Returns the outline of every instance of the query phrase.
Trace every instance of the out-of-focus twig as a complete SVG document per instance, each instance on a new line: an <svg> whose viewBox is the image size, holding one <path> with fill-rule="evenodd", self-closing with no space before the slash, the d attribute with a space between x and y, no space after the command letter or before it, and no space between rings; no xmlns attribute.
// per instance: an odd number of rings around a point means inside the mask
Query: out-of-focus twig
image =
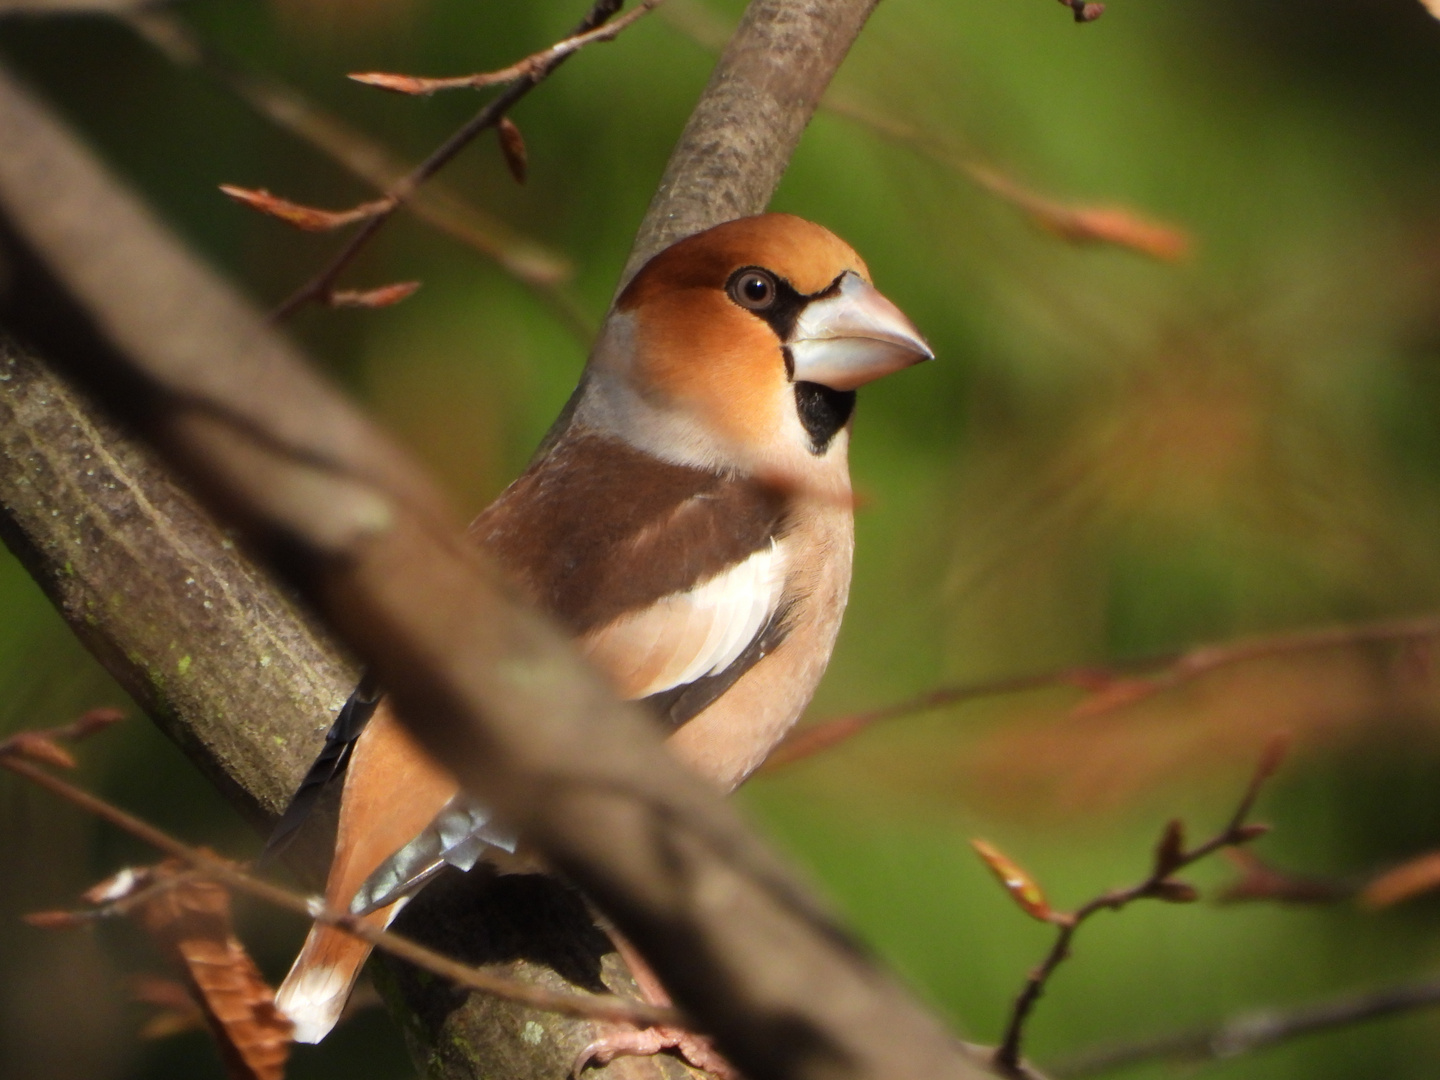
<svg viewBox="0 0 1440 1080"><path fill-rule="evenodd" d="M1072 205L1039 195L942 137L873 107L854 93L830 87L821 101L819 109L847 120L888 141L914 152L965 178L1021 210L1038 227L1075 244L1109 244L1127 248L1163 261L1179 261L1187 256L1193 243L1184 229L1148 219L1127 207ZM698 0L686 0L668 5L661 14L662 19L708 51L717 51L728 37L725 22ZM1081 7L1100 8L1104 5L1089 4Z"/></svg>
<svg viewBox="0 0 1440 1080"><path fill-rule="evenodd" d="M393 932L377 928L350 914L328 907L319 896L306 897L253 876L234 863L184 843L169 834L97 796L36 766L11 745L0 744L0 765L193 868L197 874L282 909L335 926L366 941L373 946L460 986L565 1015L644 1025L679 1022L677 1011L612 996L561 993L533 984L501 978L453 960ZM127 907L154 896L150 888L115 902Z"/></svg>
<svg viewBox="0 0 1440 1080"><path fill-rule="evenodd" d="M379 190L388 192L410 173L412 169L382 145L314 103L290 85L251 70L215 49L174 12L154 7L120 12L122 20L178 67L199 69L222 84L259 114L322 153L345 170ZM469 203L442 181L436 180L412 191L407 206L419 219L487 257L536 293L569 331L587 346L594 333L593 321L565 286L574 272L569 260Z"/></svg>
<svg viewBox="0 0 1440 1080"><path fill-rule="evenodd" d="M629 26L661 4L665 0L642 0L635 8L625 14L591 30L574 34L511 65L494 71L463 76L431 78L377 72L353 73L348 77L359 83L409 95L428 96L441 90L469 88L478 89L501 85L541 75L562 59L591 44L612 41Z"/></svg>
<svg viewBox="0 0 1440 1080"><path fill-rule="evenodd" d="M1345 994L1324 1002L1287 1009L1282 1008L1260 1009L1242 1013L1214 1025L1191 1029L1127 1043L1096 1047L1076 1054L1047 1069L1054 1078L1068 1080L1104 1075L1129 1067L1160 1062L1191 1063L1228 1060L1304 1036L1347 1027L1395 1015L1440 1006L1440 977L1365 992Z"/></svg>
<svg viewBox="0 0 1440 1080"><path fill-rule="evenodd" d="M333 290L340 275L399 208L407 203L415 192L453 159L481 133L499 123L509 110L569 57L565 54L537 67L490 101L415 168L386 190L388 208L369 218L323 269L278 306L271 314L272 321L282 321L308 303L325 299ZM597 0L573 33L582 34L607 22L619 9L624 0Z"/></svg>
<svg viewBox="0 0 1440 1080"><path fill-rule="evenodd" d="M880 722L984 698L1051 688L1074 687L1090 694L1076 706L1076 713L1089 716L1138 702L1159 693L1179 687L1225 667L1249 661L1327 649L1440 638L1440 615L1425 615L1412 618L1308 629L1204 645L1183 651L1159 654L1110 667L1078 666L934 689L902 702L819 721L797 728L770 756L765 767L772 770L809 758Z"/></svg>
<svg viewBox="0 0 1440 1080"><path fill-rule="evenodd" d="M1074 936L1083 922L1102 910L1118 911L1137 900L1150 898L1178 904L1198 899L1197 889L1173 875L1220 850L1246 844L1268 831L1268 826L1252 824L1247 820L1264 783L1272 776L1282 760L1287 741L1279 737L1267 747L1237 807L1224 827L1210 838L1194 847L1186 847L1183 824L1177 819L1168 822L1157 845L1151 871L1142 881L1128 888L1109 890L1070 912L1054 912L1025 873L987 845L976 845L982 856L1030 915L1057 926L1056 938L1045 958L1029 975L1012 1008L1002 1041L994 1054L995 1067L1005 1076L1022 1077L1021 1047L1027 1021L1055 970L1069 957Z"/></svg>

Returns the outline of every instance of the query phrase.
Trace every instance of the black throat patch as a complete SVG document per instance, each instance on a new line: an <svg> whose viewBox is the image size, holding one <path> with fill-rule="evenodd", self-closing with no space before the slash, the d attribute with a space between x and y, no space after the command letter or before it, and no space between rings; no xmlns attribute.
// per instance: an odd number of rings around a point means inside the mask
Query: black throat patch
<svg viewBox="0 0 1440 1080"><path fill-rule="evenodd" d="M797 381L794 389L798 416L810 439L810 448L813 454L820 456L826 453L834 437L848 422L853 412L856 396L855 391L838 391L817 383Z"/></svg>

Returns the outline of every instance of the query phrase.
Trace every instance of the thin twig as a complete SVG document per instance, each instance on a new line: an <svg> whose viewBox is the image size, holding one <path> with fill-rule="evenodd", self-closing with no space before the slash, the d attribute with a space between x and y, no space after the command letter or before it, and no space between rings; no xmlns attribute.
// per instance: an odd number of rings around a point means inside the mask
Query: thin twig
<svg viewBox="0 0 1440 1080"><path fill-rule="evenodd" d="M1352 1026L1394 1015L1440 1006L1440 976L1427 980L1359 993L1349 993L1324 1002L1288 1009L1263 1009L1244 1012L1214 1025L1170 1033L1137 1042L1098 1047L1078 1053L1047 1071L1054 1076L1068 1080L1104 1074L1143 1063L1220 1061L1252 1053L1301 1036Z"/></svg>
<svg viewBox="0 0 1440 1080"><path fill-rule="evenodd" d="M1267 747L1236 809L1225 826L1211 838L1193 848L1185 848L1183 825L1176 819L1168 823L1157 846L1151 871L1141 882L1128 888L1106 891L1069 913L1049 913L1044 917L1058 927L1055 941L1041 964L1031 972L1014 1003L1002 1042L995 1051L994 1065L1004 1076L1022 1077L1021 1046L1027 1021L1055 971L1069 956L1074 935L1085 921L1102 910L1118 911L1136 900L1151 898L1169 902L1191 902L1199 897L1194 887L1174 877L1176 873L1222 849L1242 845L1267 832L1268 826L1248 824L1246 820L1262 787L1278 767L1287 742L1279 737Z"/></svg>
<svg viewBox="0 0 1440 1080"><path fill-rule="evenodd" d="M1149 220L1124 207L1067 204L1033 192L945 138L874 108L852 93L831 86L818 105L820 109L864 128L882 139L901 146L965 178L982 189L1018 208L1041 228L1075 244L1112 244L1133 250L1162 261L1173 262L1186 258L1192 246L1190 236L1181 228ZM718 53L729 36L728 22L697 1L668 5L661 18L705 50Z"/></svg>
<svg viewBox="0 0 1440 1080"><path fill-rule="evenodd" d="M677 1011L611 996L564 993L495 976L451 959L391 931L379 929L350 914L328 907L320 897L306 897L247 874L230 862L190 846L137 817L11 753L0 753L0 765L165 853L186 862L205 877L283 909L338 928L416 966L469 989L524 1003L534 1008L575 1017L642 1025L683 1023Z"/></svg>
<svg viewBox="0 0 1440 1080"><path fill-rule="evenodd" d="M767 759L765 769L775 769L806 759L878 723L979 699L1059 687L1073 687L1110 694L1122 686L1126 692L1112 699L1127 705L1191 682L1220 669L1243 662L1335 648L1440 637L1440 614L1343 626L1323 627L1204 645L1187 650L1159 654L1110 666L1076 666L934 689L905 701L814 722L796 729Z"/></svg>
<svg viewBox="0 0 1440 1080"><path fill-rule="evenodd" d="M217 81L262 117L318 151L352 175L383 192L400 182L412 168L381 144L325 110L289 85L249 69L216 49L172 11L150 8L115 14L141 38L178 67L199 70ZM407 207L421 221L496 262L499 267L534 292L581 343L588 345L595 333L593 321L565 285L573 274L569 260L470 203L444 182L436 180L413 193Z"/></svg>
<svg viewBox="0 0 1440 1080"><path fill-rule="evenodd" d="M353 81L405 94L428 96L440 90L469 88L478 89L507 84L525 78L533 78L589 44L612 41L626 28L661 4L665 0L643 0L637 7L624 15L594 29L570 36L507 67L489 72L453 77L430 78L382 73L354 73L349 76Z"/></svg>
<svg viewBox="0 0 1440 1080"><path fill-rule="evenodd" d="M528 73L490 101L415 168L386 192L393 206L368 220L320 272L283 302L271 314L271 322L283 321L307 303L327 297L333 290L338 277L402 205L408 202L416 190L443 168L481 133L494 126L524 97L569 57L566 53ZM624 0L597 0L573 34L582 34L607 22L619 9Z"/></svg>

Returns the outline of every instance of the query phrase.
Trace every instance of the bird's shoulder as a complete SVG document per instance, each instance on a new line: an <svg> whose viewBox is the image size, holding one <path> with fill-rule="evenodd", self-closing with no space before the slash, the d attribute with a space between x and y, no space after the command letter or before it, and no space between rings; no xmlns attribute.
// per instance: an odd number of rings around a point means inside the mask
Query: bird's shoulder
<svg viewBox="0 0 1440 1080"><path fill-rule="evenodd" d="M471 526L470 533L530 598L579 635L719 576L783 537L788 510L785 493L757 479L667 462L606 434L574 430L548 447Z"/></svg>

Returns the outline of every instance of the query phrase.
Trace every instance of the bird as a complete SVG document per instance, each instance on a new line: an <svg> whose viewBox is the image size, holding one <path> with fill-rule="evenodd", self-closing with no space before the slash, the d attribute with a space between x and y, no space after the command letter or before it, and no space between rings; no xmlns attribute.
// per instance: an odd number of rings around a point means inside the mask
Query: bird
<svg viewBox="0 0 1440 1080"><path fill-rule="evenodd" d="M829 661L848 596L853 550L853 500L847 457L857 388L935 355L911 321L875 288L862 258L833 232L795 215L768 213L725 222L680 240L649 259L617 296L570 399L524 471L467 530L525 599L557 621L621 697L648 706L672 753L702 781L728 793L756 769L806 708ZM327 787L343 783L335 848L325 893L327 903L383 928L423 883L448 864L468 870L479 859L528 865L523 847L409 738L380 689L366 679L340 712L322 752L273 833L271 848L293 833ZM317 921L275 999L301 1042L319 1042L336 1023L370 949L364 941Z"/></svg>

